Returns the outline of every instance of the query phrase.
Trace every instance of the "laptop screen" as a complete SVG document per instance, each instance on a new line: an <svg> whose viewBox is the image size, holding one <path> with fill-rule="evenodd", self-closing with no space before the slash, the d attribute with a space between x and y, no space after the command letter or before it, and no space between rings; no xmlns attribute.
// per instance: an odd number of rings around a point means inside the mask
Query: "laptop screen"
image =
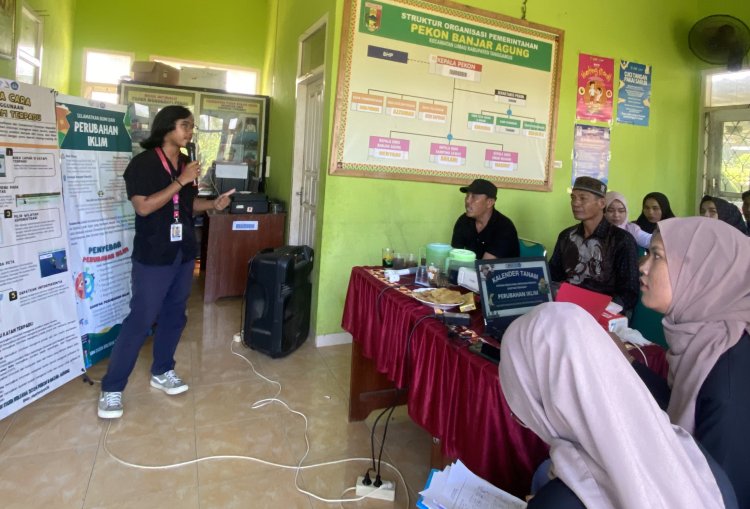
<svg viewBox="0 0 750 509"><path fill-rule="evenodd" d="M553 298L548 266L545 257L530 257L525 258L486 260L476 260L476 266L481 304L486 326L501 332L516 318L528 312L535 306L544 302L552 302Z"/></svg>

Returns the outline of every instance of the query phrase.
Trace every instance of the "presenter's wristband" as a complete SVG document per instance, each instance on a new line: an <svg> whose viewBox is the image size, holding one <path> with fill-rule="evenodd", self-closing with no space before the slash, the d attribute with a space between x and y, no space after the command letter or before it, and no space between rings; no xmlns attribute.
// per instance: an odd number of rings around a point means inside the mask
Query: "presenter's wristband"
<svg viewBox="0 0 750 509"><path fill-rule="evenodd" d="M181 187L179 188L183 188L185 186L178 180L180 179L175 179L174 181Z"/></svg>

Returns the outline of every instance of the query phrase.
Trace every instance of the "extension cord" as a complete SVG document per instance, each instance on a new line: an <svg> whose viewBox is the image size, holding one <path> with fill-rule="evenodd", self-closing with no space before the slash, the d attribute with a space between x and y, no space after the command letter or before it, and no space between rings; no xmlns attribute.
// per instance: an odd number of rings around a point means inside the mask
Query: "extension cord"
<svg viewBox="0 0 750 509"><path fill-rule="evenodd" d="M356 495L359 497L364 497L384 500L393 502L395 499L395 486L393 482L387 481L382 481L382 484L378 489L372 485L367 486L362 483L364 476L358 476L356 484Z"/></svg>
<svg viewBox="0 0 750 509"><path fill-rule="evenodd" d="M240 343L242 338L242 333L240 332L236 333L235 333L233 337L233 341L236 343Z"/></svg>

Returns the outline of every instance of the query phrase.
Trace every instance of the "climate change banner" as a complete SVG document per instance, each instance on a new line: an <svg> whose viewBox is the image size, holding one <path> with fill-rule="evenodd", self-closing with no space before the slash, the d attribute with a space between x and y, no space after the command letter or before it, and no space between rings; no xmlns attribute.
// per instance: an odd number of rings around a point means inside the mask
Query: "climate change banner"
<svg viewBox="0 0 750 509"><path fill-rule="evenodd" d="M119 332L122 322L129 312L131 260L135 214L127 195L122 175L131 158L131 137L126 126L130 125L124 106L88 101L80 98L59 95L56 103L57 133L61 150L61 166L63 178L63 192L70 239L69 266L74 283L78 322L83 345L85 363L88 367L107 357Z"/></svg>

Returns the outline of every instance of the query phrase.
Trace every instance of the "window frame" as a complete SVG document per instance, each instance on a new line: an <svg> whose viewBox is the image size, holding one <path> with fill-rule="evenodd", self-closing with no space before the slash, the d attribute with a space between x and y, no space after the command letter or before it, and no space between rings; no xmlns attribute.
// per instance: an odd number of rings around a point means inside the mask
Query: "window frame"
<svg viewBox="0 0 750 509"><path fill-rule="evenodd" d="M96 48L85 47L83 51L82 74L80 92L81 96L87 99L91 99L94 92L109 93L118 96L118 85L114 84L98 82L91 82L86 79L87 75L88 57L88 53L98 53L108 55L127 56L130 60L130 64L128 67L128 73L131 72L132 65L135 60L135 53L112 50L108 50ZM119 102L119 98L114 103L116 104Z"/></svg>
<svg viewBox="0 0 750 509"><path fill-rule="evenodd" d="M23 26L23 20L24 16L30 17L38 26L39 30L37 34L37 40L35 44L35 49L38 50L39 56L32 56L21 50L21 45L17 43L16 52L16 78L18 81L18 73L17 68L19 62L23 62L32 66L35 68L35 76L32 85L41 85L42 70L44 42L44 21L41 17L26 1L21 4L21 13L18 34L18 42L21 38L21 30Z"/></svg>

